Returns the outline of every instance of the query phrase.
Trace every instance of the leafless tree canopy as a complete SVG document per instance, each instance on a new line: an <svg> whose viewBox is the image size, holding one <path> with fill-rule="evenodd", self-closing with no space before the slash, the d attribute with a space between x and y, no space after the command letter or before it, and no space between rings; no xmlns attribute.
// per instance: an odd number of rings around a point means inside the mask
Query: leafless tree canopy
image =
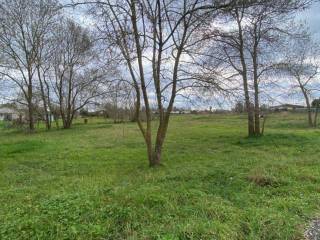
<svg viewBox="0 0 320 240"><path fill-rule="evenodd" d="M217 79L220 86L234 94L239 93L238 89L242 89L245 104L248 117L248 136L257 136L261 135L260 118L260 103L261 85L268 84L270 80L268 76L273 71L273 67L279 60L282 48L285 43L285 39L293 33L292 22L294 18L293 13L302 9L308 5L309 1L259 1L251 5L245 4L238 4L231 9L226 10L212 28L208 29L204 32L209 40L209 43L203 46L203 54L198 58L197 63L201 67L202 71L200 77L203 80L208 79L209 81L213 79L213 84L217 85ZM220 82L227 83L222 85Z"/></svg>
<svg viewBox="0 0 320 240"><path fill-rule="evenodd" d="M190 57L188 50L203 40L197 36L200 30L209 24L204 19L209 18L214 19L218 12L233 7L233 1L168 1L150 0L138 1L134 0L128 1L110 1L94 2L91 10L97 21L101 39L107 42L113 49L113 54L124 66L123 70L128 75L127 79L135 90L135 104L136 120L147 145L148 155L150 166L159 165L161 161L161 153L167 130L170 116L177 94L185 88L184 81L191 80L186 73L186 63ZM155 106L159 117L155 143L152 142L152 106ZM141 121L140 114L142 106L146 110L146 125Z"/></svg>
<svg viewBox="0 0 320 240"><path fill-rule="evenodd" d="M23 102L28 106L29 122L30 131L34 129L34 119L33 92L34 88L36 71L39 58L40 49L46 39L47 34L53 24L57 9L58 9L58 2L50 0L43 1L39 0L15 0L13 1L5 0L0 2L0 37L1 59L0 72L3 78L14 82L22 93L24 97Z"/></svg>
<svg viewBox="0 0 320 240"><path fill-rule="evenodd" d="M316 111L314 117L312 117L312 106L311 97L320 90L319 74L320 64L318 57L320 53L319 46L312 41L309 34L303 33L295 37L290 38L287 42L286 46L283 50L283 59L276 67L283 75L284 73L283 77L289 78L290 81L289 84L294 92L297 88L301 92L304 98L308 111L308 122L310 127L317 127L317 121L318 105Z"/></svg>

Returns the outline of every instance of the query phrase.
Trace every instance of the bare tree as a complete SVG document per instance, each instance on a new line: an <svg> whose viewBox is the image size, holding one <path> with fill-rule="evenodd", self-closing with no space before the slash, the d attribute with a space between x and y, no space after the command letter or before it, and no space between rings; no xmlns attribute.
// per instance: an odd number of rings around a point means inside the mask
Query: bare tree
<svg viewBox="0 0 320 240"><path fill-rule="evenodd" d="M54 47L55 39L54 41L55 30L57 26L58 20L51 24L49 33L43 37L42 41L39 42L39 49L37 57L36 74L37 79L37 83L36 87L40 93L42 101L42 106L44 118L47 130L51 129L52 117L55 118L55 114L52 114L54 111L52 104L52 92L53 90L50 84L50 79L52 78L53 58L55 49ZM57 121L57 119L54 120Z"/></svg>
<svg viewBox="0 0 320 240"><path fill-rule="evenodd" d="M76 113L93 99L98 96L104 94L105 90L104 82L105 76L96 65L95 54L93 50L93 43L88 32L81 26L70 20L62 19L61 23L57 28L55 32L55 45L53 59L54 78L52 86L56 96L64 128L70 128Z"/></svg>
<svg viewBox="0 0 320 240"><path fill-rule="evenodd" d="M271 0L267 1L262 1L249 5L244 3L240 4L228 11L226 15L222 18L219 26L212 30L206 32L213 39L213 43L209 50L207 47L205 55L209 56L211 61L207 62L206 67L210 65L216 68L216 66L223 66L229 76L227 78L241 79L245 106L247 112L248 124L248 136L261 136L260 117L260 95L261 91L260 86L261 82L268 79L267 74L273 69L273 65L277 62L277 53L281 44L285 39L290 29L290 22L293 18L292 13L305 7L310 1L298 0L294 1L288 0L277 1Z"/></svg>
<svg viewBox="0 0 320 240"><path fill-rule="evenodd" d="M108 95L104 100L104 110L106 113L108 117L113 119L114 123L119 123L123 122L127 120L132 120L132 116L133 102L134 99L133 94L133 89L131 85L124 81L115 81L113 85L109 87L110 91Z"/></svg>
<svg viewBox="0 0 320 240"><path fill-rule="evenodd" d="M2 0L0 3L0 48L2 59L3 57L0 67L0 75L5 79L13 82L23 94L24 98L24 103L28 108L28 114L29 128L32 132L34 129L34 112L33 93L39 57L39 49L42 44L42 42L49 29L53 19L58 9L58 3L54 0Z"/></svg>
<svg viewBox="0 0 320 240"><path fill-rule="evenodd" d="M178 84L183 77L182 62L187 55L186 53L197 33L198 28L205 23L202 17L219 9L230 7L236 1L186 1L134 0L124 1L108 0L103 2L93 1L93 14L98 21L97 26L103 40L108 43L108 47L112 47L115 58L126 65L124 69L130 77L128 80L135 90L135 118L147 146L147 153L150 166L157 166L161 164L161 155L168 127L171 112L179 89ZM156 127L155 141L153 143L152 130L152 108L154 104L160 117ZM145 124L141 119L141 109L145 109L146 117Z"/></svg>
<svg viewBox="0 0 320 240"><path fill-rule="evenodd" d="M314 92L319 92L320 88L319 74L320 66L319 58L320 50L317 44L312 41L310 35L305 33L295 38L290 38L284 50L284 54L285 56L283 62L278 64L277 68L285 72L287 77L288 75L291 80L293 90L298 89L302 93L305 103L307 107L308 117L308 123L310 127L316 127L317 123L317 112L313 118L312 114L312 110L311 97Z"/></svg>

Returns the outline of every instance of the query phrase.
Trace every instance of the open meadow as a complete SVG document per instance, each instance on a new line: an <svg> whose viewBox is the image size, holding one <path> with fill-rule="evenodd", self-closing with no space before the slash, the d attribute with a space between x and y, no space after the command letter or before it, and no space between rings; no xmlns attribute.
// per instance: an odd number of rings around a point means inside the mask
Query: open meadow
<svg viewBox="0 0 320 240"><path fill-rule="evenodd" d="M320 203L320 130L307 127L306 115L281 113L268 116L266 124L265 136L258 138L246 138L246 117L237 115L183 115L173 116L170 123L163 155L163 166L149 169L143 139L135 123L114 124L103 119L90 119L86 126L80 118L71 130L39 130L32 135L13 129L0 129L0 240L39 239L160 239L165 240L188 239L254 239L303 239L303 234L311 220L318 216Z"/></svg>

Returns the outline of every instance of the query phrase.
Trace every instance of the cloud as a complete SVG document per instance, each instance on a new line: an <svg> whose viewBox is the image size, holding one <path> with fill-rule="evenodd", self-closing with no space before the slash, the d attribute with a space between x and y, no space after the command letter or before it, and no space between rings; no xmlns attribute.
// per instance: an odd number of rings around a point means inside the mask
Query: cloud
<svg viewBox="0 0 320 240"><path fill-rule="evenodd" d="M319 28L320 22L320 2L318 1L312 4L310 8L306 10L299 14L298 14L297 18L306 22L307 26L309 26L310 30L315 36L318 39L316 40L320 40L320 26Z"/></svg>

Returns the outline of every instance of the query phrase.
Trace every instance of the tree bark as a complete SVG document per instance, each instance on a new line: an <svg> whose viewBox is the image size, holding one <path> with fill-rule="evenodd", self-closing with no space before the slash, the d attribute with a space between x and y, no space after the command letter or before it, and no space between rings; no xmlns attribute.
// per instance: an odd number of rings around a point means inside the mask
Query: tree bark
<svg viewBox="0 0 320 240"><path fill-rule="evenodd" d="M29 125L29 129L31 132L34 131L35 127L34 126L34 113L32 99L33 93L32 89L32 85L28 85L28 111L29 117L28 115Z"/></svg>
<svg viewBox="0 0 320 240"><path fill-rule="evenodd" d="M34 129L34 118L33 114L34 114L32 103L33 102L29 102L28 105L28 113L29 117L28 115L29 120L28 118L29 122L29 129L31 132L34 131L35 127Z"/></svg>
<svg viewBox="0 0 320 240"><path fill-rule="evenodd" d="M242 74L243 83L243 87L245 98L246 109L247 113L248 125L248 135L249 137L254 136L255 131L254 130L254 120L252 104L250 100L248 83L247 72L247 67L244 52L244 47L243 32L241 24L241 16L240 16L238 11L236 11L237 17L238 30L239 38L239 48L240 58L242 69L241 76Z"/></svg>
<svg viewBox="0 0 320 240"><path fill-rule="evenodd" d="M301 89L304 96L307 107L308 117L308 123L309 127L313 127L314 126L312 118L311 104L310 103L309 97L306 90L301 83L300 79L298 79L299 84Z"/></svg>
<svg viewBox="0 0 320 240"><path fill-rule="evenodd" d="M41 95L43 103L44 112L45 116L46 129L49 130L51 129L51 122L50 117L48 111L48 106L46 98L47 98L44 89L44 87L39 67L37 67L38 76L40 84Z"/></svg>
<svg viewBox="0 0 320 240"><path fill-rule="evenodd" d="M251 137L255 136L255 132L254 125L255 127L254 121L253 104L250 102L251 101L246 99L247 116L248 122L248 136Z"/></svg>
<svg viewBox="0 0 320 240"><path fill-rule="evenodd" d="M259 91L258 72L257 51L257 45L254 46L253 57L253 64L254 72L253 76L254 80L254 132L255 136L259 136L261 135L260 131L260 112L259 95Z"/></svg>

